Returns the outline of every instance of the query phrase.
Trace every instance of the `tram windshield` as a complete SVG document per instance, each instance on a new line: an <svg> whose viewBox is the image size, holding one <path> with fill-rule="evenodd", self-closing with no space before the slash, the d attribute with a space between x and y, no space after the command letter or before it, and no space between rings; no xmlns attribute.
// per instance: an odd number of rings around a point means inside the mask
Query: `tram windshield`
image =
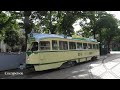
<svg viewBox="0 0 120 90"><path fill-rule="evenodd" d="M38 42L32 42L32 43L29 49L27 50L30 51L28 50L33 51L37 51L38 49Z"/></svg>

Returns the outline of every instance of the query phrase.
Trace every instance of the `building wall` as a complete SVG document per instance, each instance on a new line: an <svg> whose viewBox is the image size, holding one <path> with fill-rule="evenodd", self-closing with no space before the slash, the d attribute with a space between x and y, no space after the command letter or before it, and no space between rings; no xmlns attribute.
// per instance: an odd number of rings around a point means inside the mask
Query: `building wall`
<svg viewBox="0 0 120 90"><path fill-rule="evenodd" d="M0 71L7 70L16 69L20 67L20 65L25 64L25 60L26 58L25 59L26 55L25 53L19 53L21 54L17 53L0 53Z"/></svg>
<svg viewBox="0 0 120 90"><path fill-rule="evenodd" d="M3 40L0 42L0 46L1 52L6 52L7 45L5 44Z"/></svg>

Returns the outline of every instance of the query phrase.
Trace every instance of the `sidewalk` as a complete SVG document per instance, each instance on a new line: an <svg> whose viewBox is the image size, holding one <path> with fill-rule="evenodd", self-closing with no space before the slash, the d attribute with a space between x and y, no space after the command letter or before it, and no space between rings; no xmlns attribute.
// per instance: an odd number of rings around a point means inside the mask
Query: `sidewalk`
<svg viewBox="0 0 120 90"><path fill-rule="evenodd" d="M103 56L101 56L101 62L102 60L101 65L99 65L96 67L94 67L90 70L93 76L94 75L98 76L102 79L120 79L120 71L119 73L120 67L120 54L117 53L116 55L115 51L113 54L113 51L111 55L111 53ZM92 64L94 64L93 62ZM97 79L96 77L95 79Z"/></svg>

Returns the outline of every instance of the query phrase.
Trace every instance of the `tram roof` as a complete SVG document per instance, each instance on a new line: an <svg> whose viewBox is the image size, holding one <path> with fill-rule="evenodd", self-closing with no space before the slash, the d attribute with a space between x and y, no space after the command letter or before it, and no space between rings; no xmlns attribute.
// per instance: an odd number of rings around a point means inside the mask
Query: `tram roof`
<svg viewBox="0 0 120 90"><path fill-rule="evenodd" d="M63 38L65 37L61 35L51 34L42 34L36 33L32 33L31 36L32 37L36 39L37 40L39 40L45 38Z"/></svg>
<svg viewBox="0 0 120 90"><path fill-rule="evenodd" d="M33 33L32 32L31 37L35 38L36 41L38 41L45 38L65 38L64 35L50 34L41 34L37 33ZM78 38L66 37L66 39L79 40L90 42L97 42L97 40L88 38Z"/></svg>

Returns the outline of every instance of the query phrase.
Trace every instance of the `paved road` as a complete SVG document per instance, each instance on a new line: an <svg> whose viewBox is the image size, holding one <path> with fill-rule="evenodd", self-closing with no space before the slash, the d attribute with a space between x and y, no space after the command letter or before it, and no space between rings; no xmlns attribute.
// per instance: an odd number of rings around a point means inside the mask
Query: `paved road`
<svg viewBox="0 0 120 90"><path fill-rule="evenodd" d="M69 68L57 71L56 71L49 73L44 74L39 76L40 75L32 77L32 79L119 79L120 77L120 54L111 54L113 55L102 56L100 60L94 61L92 61L85 63Z"/></svg>
<svg viewBox="0 0 120 90"><path fill-rule="evenodd" d="M100 57L100 59L95 61L92 61L80 64L69 68L58 70L59 69L54 70L50 70L39 72L23 72L23 75L19 75L19 76L16 75L12 76L14 75L9 76L8 74L8 76L2 75L3 74L5 73L3 72L2 71L1 77L0 78L3 79L120 79L120 55L119 53L115 54L117 53L113 53L109 54L110 55ZM19 71L17 72L21 72L23 71Z"/></svg>

